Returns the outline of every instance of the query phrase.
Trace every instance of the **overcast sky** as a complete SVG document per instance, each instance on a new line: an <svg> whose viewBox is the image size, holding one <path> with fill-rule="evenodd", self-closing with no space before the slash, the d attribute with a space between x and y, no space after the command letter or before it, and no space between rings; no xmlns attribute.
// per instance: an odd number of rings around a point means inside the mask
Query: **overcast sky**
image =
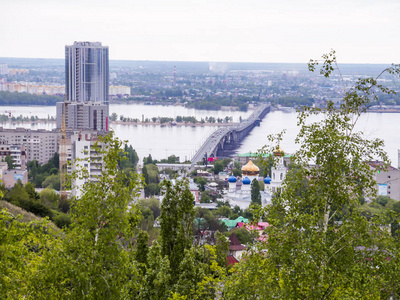
<svg viewBox="0 0 400 300"><path fill-rule="evenodd" d="M270 62L306 62L311 58L316 58L332 49L336 50L340 62L351 63L400 63L400 0L267 0L63 0L0 0L0 57L64 58L64 45L79 41L99 41L110 47L110 59L145 60Z"/></svg>

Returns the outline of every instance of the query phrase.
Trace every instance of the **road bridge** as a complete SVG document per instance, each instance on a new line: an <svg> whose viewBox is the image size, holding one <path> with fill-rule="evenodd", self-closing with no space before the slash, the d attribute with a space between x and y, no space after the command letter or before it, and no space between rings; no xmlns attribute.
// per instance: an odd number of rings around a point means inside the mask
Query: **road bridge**
<svg viewBox="0 0 400 300"><path fill-rule="evenodd" d="M223 154L224 150L233 150L238 147L240 143L249 133L255 126L259 126L261 121L270 110L270 104L262 104L256 108L254 112L249 116L249 118L237 124L220 128L208 137L204 143L196 153L193 157L191 162L192 166L203 160L205 154L206 152L208 157L215 157Z"/></svg>

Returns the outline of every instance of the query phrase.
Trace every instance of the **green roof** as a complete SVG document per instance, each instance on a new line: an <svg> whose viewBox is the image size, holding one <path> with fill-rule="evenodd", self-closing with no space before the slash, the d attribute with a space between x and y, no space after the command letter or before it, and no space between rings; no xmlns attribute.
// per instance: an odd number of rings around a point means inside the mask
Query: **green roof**
<svg viewBox="0 0 400 300"><path fill-rule="evenodd" d="M240 215L237 219L233 220L221 220L221 222L225 224L228 228L228 229L232 229L232 228L236 227L237 223L241 222L245 223L249 223L249 220L241 216Z"/></svg>

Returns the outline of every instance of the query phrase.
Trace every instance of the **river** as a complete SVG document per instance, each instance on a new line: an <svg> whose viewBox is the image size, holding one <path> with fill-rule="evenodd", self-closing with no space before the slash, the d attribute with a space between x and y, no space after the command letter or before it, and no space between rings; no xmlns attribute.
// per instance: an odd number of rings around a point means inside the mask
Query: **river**
<svg viewBox="0 0 400 300"><path fill-rule="evenodd" d="M173 154L179 156L181 160L190 159L205 140L218 127L212 126L187 126L133 125L120 125L114 124L110 126L119 138L126 140L135 148L141 158L151 154L154 159L161 159ZM288 113L280 111L273 111L264 118L259 127L255 127L247 137L243 140L241 145L234 153L254 152L267 143L267 135L271 133L277 133L286 128L286 132L281 147L288 153L294 152L299 147L293 142L298 132L297 121L297 113ZM232 117L234 121L238 121L240 117L244 119L252 113L251 109L247 112L231 111L210 111L191 109L180 106L170 106L135 104L110 104L110 115L114 112L119 116L142 119L142 117L147 118L158 117L195 116L198 120L210 116L218 118ZM394 167L398 167L397 149L400 148L400 129L399 114L393 113L368 113L363 115L359 121L357 129L363 131L367 138L382 138L385 142L385 149L388 153ZM37 106L24 107L12 106L3 106L0 111L12 111L13 116L37 116L41 118L55 117L56 113L55 107ZM36 129L51 129L55 127L55 122L25 123L8 122L0 124L5 128L22 127ZM318 120L315 116L313 120Z"/></svg>

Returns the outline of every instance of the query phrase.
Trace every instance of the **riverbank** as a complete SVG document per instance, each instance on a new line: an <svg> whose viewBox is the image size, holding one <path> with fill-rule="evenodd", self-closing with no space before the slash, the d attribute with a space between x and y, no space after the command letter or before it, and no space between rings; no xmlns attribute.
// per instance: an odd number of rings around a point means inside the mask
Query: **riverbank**
<svg viewBox="0 0 400 300"><path fill-rule="evenodd" d="M207 122L203 123L199 122L195 123L187 122L170 122L166 123L156 122L132 122L114 121L110 121L111 125L115 124L120 125L146 125L146 126L150 125L155 126L172 126L170 127L179 126L183 126L188 127L186 126L199 127L220 126L229 126L238 124L237 122L219 123L209 123Z"/></svg>
<svg viewBox="0 0 400 300"><path fill-rule="evenodd" d="M114 121L110 121L110 125L116 124L117 125L134 125L157 126L183 126L188 127L186 126L199 127L206 127L215 126L219 127L222 126L226 126L237 125L238 123L239 122L217 123L211 123L207 122L203 123L199 122L197 123L183 122L170 122L166 123L156 122L132 122ZM37 120L33 121L11 121L3 122L1 123L23 124L54 124L57 122L54 120Z"/></svg>

